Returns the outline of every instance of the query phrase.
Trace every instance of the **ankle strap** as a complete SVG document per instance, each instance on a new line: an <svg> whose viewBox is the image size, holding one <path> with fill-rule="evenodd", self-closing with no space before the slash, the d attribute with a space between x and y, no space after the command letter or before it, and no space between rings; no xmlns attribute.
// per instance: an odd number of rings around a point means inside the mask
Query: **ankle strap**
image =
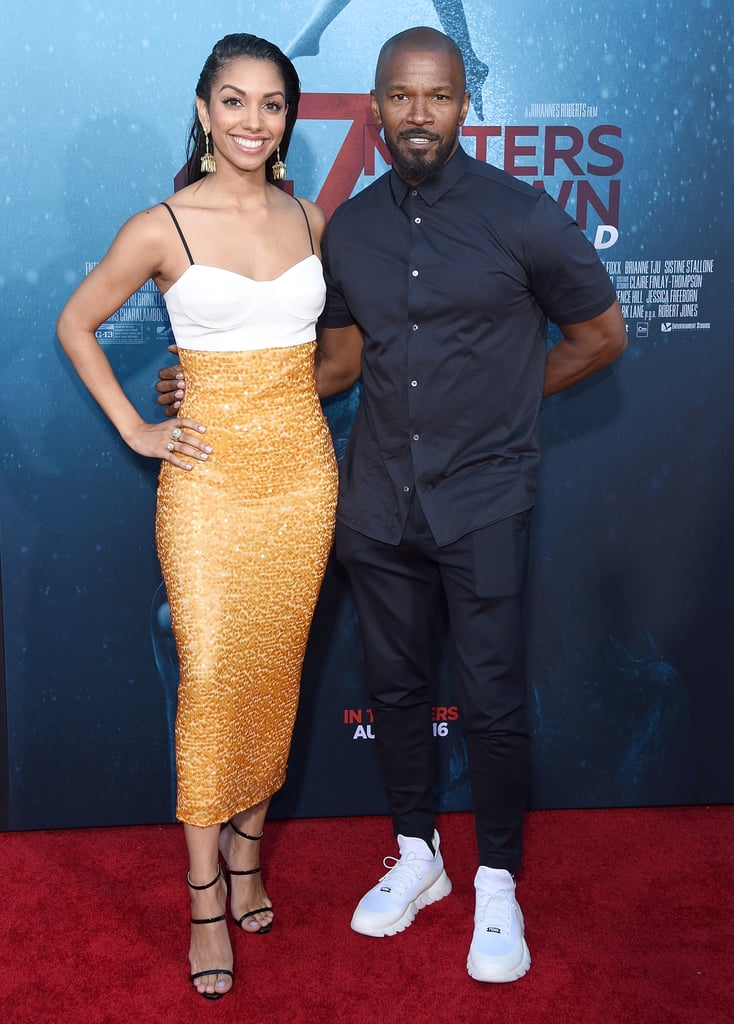
<svg viewBox="0 0 734 1024"><path fill-rule="evenodd" d="M264 832L264 828L259 835L250 835L240 830L236 827L232 821L228 823L235 833L241 837L253 841L258 841L263 838Z"/></svg>
<svg viewBox="0 0 734 1024"><path fill-rule="evenodd" d="M192 884L190 877L190 871L187 871L186 879L189 887L193 890L200 891L210 888L218 882L221 876L221 867L218 863L217 868L217 872L213 880L208 883L201 885Z"/></svg>

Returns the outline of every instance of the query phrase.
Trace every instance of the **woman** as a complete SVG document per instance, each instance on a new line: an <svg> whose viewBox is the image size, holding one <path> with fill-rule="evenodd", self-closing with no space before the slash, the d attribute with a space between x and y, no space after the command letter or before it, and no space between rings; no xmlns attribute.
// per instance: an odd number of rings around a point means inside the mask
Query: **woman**
<svg viewBox="0 0 734 1024"><path fill-rule="evenodd" d="M262 934L270 930L274 913L259 876L259 844L269 800L283 784L308 631L331 544L336 497L336 467L330 438L314 387L315 323L323 306L325 292L318 251L325 216L311 202L294 199L277 187L296 117L300 88L295 68L276 46L249 34L230 34L218 42L204 65L196 90L196 112L189 140L189 184L164 203L135 215L123 226L107 254L71 296L58 321L58 337L82 380L134 452L161 460L155 533L181 666L176 725L177 815L183 822L188 852L192 918L190 957L192 983L205 998L219 999L233 984L233 956L226 924L227 884L218 865L220 852L231 877L230 909L242 930ZM164 296L188 386L176 422L145 423L125 396L95 338L95 330L150 277Z"/></svg>

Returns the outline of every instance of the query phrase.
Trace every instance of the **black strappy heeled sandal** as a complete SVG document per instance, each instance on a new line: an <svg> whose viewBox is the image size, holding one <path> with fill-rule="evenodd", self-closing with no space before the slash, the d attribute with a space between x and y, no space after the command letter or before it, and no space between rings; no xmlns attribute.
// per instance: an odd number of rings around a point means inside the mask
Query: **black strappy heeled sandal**
<svg viewBox="0 0 734 1024"><path fill-rule="evenodd" d="M267 924L262 926L256 931L251 931L244 928L243 923L248 919L253 917L258 914L269 911L272 912L274 908L270 905L249 911L242 915L237 921L237 925L248 934L265 935L271 931L273 922L272 921ZM241 870L233 870L225 863L226 870L230 876L246 876L260 873L261 867L259 866L251 869ZM242 838L252 841L258 841L262 839L264 832L263 830L258 836L253 836L243 832L234 825L232 821L227 822L235 833Z"/></svg>
<svg viewBox="0 0 734 1024"><path fill-rule="evenodd" d="M234 980L233 970L220 968L216 968L189 974L192 985L197 979L211 975L225 975ZM186 876L187 884L192 890L199 891L205 890L215 885L221 879L221 867L217 864L217 874L211 882L203 885L196 885L191 882L189 871ZM201 925L220 922L226 920L225 913L211 918L191 918L191 923L195 925ZM200 993L205 998L209 1000L217 1000L231 991L231 987L225 993L217 992L209 993L205 991Z"/></svg>

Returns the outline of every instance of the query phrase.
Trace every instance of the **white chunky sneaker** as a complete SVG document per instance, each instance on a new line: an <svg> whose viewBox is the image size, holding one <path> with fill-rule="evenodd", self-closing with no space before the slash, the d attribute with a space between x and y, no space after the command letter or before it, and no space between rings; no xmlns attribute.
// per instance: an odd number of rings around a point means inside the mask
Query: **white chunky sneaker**
<svg viewBox="0 0 734 1024"><path fill-rule="evenodd" d="M528 971L531 961L529 950L524 938L524 925L523 916L515 897L515 884L511 874L505 870L480 866L475 877L476 905L473 936L467 960L467 971L476 981L503 983L519 979Z"/></svg>
<svg viewBox="0 0 734 1024"><path fill-rule="evenodd" d="M451 893L452 885L444 869L442 857L439 851L439 836L435 830L433 836L434 856L422 839L397 835L400 858L386 857L382 864L390 869L373 888L368 891L358 904L351 922L352 929L362 934L375 937L390 936L402 931L411 925L418 911Z"/></svg>

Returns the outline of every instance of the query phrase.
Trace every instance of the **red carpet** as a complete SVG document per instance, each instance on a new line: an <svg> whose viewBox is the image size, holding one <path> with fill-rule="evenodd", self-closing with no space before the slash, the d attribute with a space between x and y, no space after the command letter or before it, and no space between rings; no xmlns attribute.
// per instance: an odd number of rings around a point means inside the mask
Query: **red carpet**
<svg viewBox="0 0 734 1024"><path fill-rule="evenodd" d="M446 865L455 887L452 896L420 913L412 928L394 938L368 939L349 930L352 905L378 876L382 857L394 851L385 817L270 822L263 851L268 889L278 912L273 932L263 937L235 934L235 990L216 1004L196 995L187 982L188 912L182 830L175 826L1 834L3 934L0 985L0 1020L6 1024L137 1024L141 1022L272 1024L303 1022L358 1024L475 1024L597 1024L729 1024L734 1018L734 807L664 809L532 812L528 819L525 868L517 883L534 964L526 978L507 986L483 985L469 979L464 969L473 909L474 840L471 818L465 814L443 815L439 822Z"/></svg>

